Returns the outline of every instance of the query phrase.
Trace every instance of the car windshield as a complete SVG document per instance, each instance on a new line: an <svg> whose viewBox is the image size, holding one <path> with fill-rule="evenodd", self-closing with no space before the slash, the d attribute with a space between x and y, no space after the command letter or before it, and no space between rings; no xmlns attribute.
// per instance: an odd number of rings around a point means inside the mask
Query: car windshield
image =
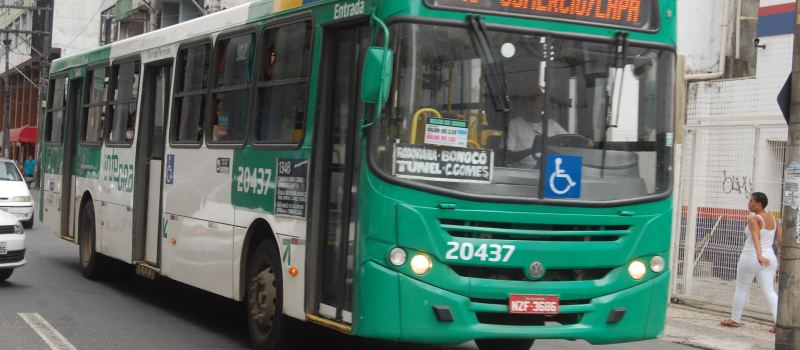
<svg viewBox="0 0 800 350"><path fill-rule="evenodd" d="M669 191L671 178L674 52L668 50L632 45L620 51L613 41L590 41L504 31L426 24L400 23L392 26L390 43L397 56L390 100L380 122L371 133L370 152L373 164L385 174L418 184L427 190L530 199L546 198L589 201L629 200L656 195Z"/></svg>
<svg viewBox="0 0 800 350"><path fill-rule="evenodd" d="M22 177L17 167L13 162L5 161L0 161L0 181L22 181Z"/></svg>

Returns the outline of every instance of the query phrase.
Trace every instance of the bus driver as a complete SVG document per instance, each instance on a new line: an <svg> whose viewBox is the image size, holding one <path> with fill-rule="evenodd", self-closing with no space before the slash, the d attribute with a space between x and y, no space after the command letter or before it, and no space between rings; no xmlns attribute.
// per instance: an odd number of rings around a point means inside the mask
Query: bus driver
<svg viewBox="0 0 800 350"><path fill-rule="evenodd" d="M508 131L507 151L506 159L509 166L519 168L534 168L538 161L534 157L534 153L540 154L541 150L541 138L543 123L543 94L539 88L535 88L533 98L533 107L530 114L526 114L522 116L518 116L509 122ZM553 119L549 119L547 129L548 136L553 136L569 133Z"/></svg>

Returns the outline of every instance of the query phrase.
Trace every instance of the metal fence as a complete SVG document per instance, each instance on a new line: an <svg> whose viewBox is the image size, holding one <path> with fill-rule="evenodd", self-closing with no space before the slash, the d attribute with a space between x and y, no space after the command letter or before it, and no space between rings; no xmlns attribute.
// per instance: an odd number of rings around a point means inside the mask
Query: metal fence
<svg viewBox="0 0 800 350"><path fill-rule="evenodd" d="M672 297L730 307L735 287L737 261L745 240L746 221L749 215L746 204L750 194L755 191L765 192L771 201L766 209L778 217L781 206L782 183L787 132L786 124L769 122L754 125L738 123L685 126L685 140L680 153L679 166L680 176L678 186L675 190L676 209L675 228L673 232L672 287ZM767 315L769 311L766 301L757 285L752 287L746 312Z"/></svg>

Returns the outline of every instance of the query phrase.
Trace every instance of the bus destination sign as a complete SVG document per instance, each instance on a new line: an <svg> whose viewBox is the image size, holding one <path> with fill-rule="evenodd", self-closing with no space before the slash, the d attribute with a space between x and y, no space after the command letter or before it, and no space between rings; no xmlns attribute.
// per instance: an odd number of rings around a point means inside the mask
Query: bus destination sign
<svg viewBox="0 0 800 350"><path fill-rule="evenodd" d="M586 22L594 24L648 31L656 30L658 26L653 15L657 5L655 0L425 0L430 7L464 10L474 12L492 13L564 21Z"/></svg>

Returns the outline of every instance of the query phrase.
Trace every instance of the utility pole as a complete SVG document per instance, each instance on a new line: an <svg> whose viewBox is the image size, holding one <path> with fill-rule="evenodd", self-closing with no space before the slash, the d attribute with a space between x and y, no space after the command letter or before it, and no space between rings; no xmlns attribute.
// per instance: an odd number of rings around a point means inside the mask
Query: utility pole
<svg viewBox="0 0 800 350"><path fill-rule="evenodd" d="M37 110L37 140L34 158L38 160L40 157L44 131L44 123L46 112L46 106L41 106L47 97L49 86L50 53L52 42L52 25L53 13L50 8L46 11L40 12L44 15L43 29L46 33L42 36L43 44L43 49L40 53L39 93L37 97L36 112ZM36 169L34 172L34 186L36 187L40 184L39 177L43 174L40 161L35 161Z"/></svg>
<svg viewBox="0 0 800 350"><path fill-rule="evenodd" d="M789 191L797 192L800 181L800 22L796 22L794 37L790 107L788 127L788 139L785 160L786 168L784 176L784 188L787 194L783 204L782 219L783 236L780 245L779 298L775 343L775 350L781 350L800 349L800 230L797 226L800 198L796 195L789 195ZM794 11L800 13L800 5Z"/></svg>
<svg viewBox="0 0 800 350"><path fill-rule="evenodd" d="M4 85L3 90L3 125L4 129L3 146L4 157L8 158L10 154L10 113L10 89L9 78L10 74L9 63L9 54L11 42L9 38L9 34L6 34L6 37L3 41L5 54L5 68L3 81Z"/></svg>

